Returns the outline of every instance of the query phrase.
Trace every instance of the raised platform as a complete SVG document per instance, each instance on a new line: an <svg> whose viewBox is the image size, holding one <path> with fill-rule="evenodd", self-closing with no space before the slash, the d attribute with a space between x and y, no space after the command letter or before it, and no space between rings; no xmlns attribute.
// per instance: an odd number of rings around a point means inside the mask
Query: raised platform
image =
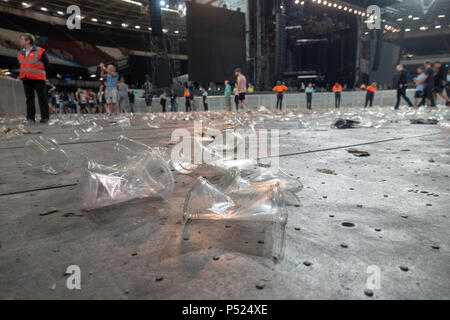
<svg viewBox="0 0 450 320"><path fill-rule="evenodd" d="M176 189L170 198L140 200L87 213L80 211L77 187L79 170L85 157L92 157L102 162L111 162L114 139L122 134L152 146L167 146L174 128L193 128L193 121L166 121L161 129L149 129L141 115L131 121L132 127L123 129L106 126L104 130L81 142L71 143L69 127L34 125L25 127L56 139L67 152L70 159L69 169L61 175L51 176L28 169L23 160L23 145L30 135L0 140L0 299L312 299L450 299L450 213L450 149L448 135L437 126L412 125L406 120L379 129L369 128L345 130L329 129L332 120L329 116L320 119L322 132L302 129L295 117L278 117L258 124L258 128L280 128L280 166L290 175L300 178L306 188L300 193L301 207L289 206L289 219L285 232L284 258L274 262L269 252L273 240L264 225L244 223L185 223L182 218L182 206L189 187L195 180L191 176L175 175ZM66 286L66 268L77 264L81 269L81 290L69 291ZM371 265L380 269L380 288L373 290L373 298L365 295ZM358 158L346 151L351 146L370 153L370 157ZM52 207L60 211L44 216L39 214ZM316 169L330 169L337 175L320 173ZM346 222L355 225L349 228L342 225Z"/></svg>

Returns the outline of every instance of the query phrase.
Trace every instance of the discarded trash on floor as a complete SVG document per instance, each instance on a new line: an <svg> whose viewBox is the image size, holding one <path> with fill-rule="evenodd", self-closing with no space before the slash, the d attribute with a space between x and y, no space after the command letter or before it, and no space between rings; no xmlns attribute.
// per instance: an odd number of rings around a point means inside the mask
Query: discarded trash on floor
<svg viewBox="0 0 450 320"><path fill-rule="evenodd" d="M226 193L222 191L200 176L190 190L185 202L184 209L184 218L187 220L199 219L200 220L218 220L222 219L233 220L256 221L264 221L275 222L285 224L287 221L287 212L283 195L279 184L275 184L257 188L253 186L246 188L232 190Z"/></svg>
<svg viewBox="0 0 450 320"><path fill-rule="evenodd" d="M128 201L139 198L146 198L158 196L162 196L172 191L174 186L174 180L169 166L159 153L149 148L146 150L133 154L134 151L124 151L127 152L125 161L111 166L100 164L92 160L88 160L87 166L83 168L79 183L82 206L83 210L88 211ZM116 149L120 152L126 148L116 144ZM128 150L132 149L128 143Z"/></svg>
<svg viewBox="0 0 450 320"><path fill-rule="evenodd" d="M436 119L413 119L409 121L411 122L411 124L431 125L436 125L440 122Z"/></svg>
<svg viewBox="0 0 450 320"><path fill-rule="evenodd" d="M359 121L350 120L346 119L338 119L334 121L331 127L333 128L340 129L344 129L357 128L360 123Z"/></svg>
<svg viewBox="0 0 450 320"><path fill-rule="evenodd" d="M28 140L25 144L24 151L25 161L34 168L38 168L43 171L49 174L60 174L68 167L68 158L66 153L58 144L55 139L48 138L43 136L39 136L36 138Z"/></svg>
<svg viewBox="0 0 450 320"><path fill-rule="evenodd" d="M347 153L348 152L356 156L357 157L369 157L370 155L370 153L365 151L361 151L356 149L347 149Z"/></svg>

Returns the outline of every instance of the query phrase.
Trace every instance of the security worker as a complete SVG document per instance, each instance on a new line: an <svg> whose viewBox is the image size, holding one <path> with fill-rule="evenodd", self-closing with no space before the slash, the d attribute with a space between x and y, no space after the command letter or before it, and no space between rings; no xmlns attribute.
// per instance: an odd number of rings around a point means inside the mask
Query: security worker
<svg viewBox="0 0 450 320"><path fill-rule="evenodd" d="M375 93L377 90L377 83L375 82L371 84L373 85L368 86L366 90L367 91L366 98L365 107L366 109L370 101L370 107L374 106L373 105L373 102Z"/></svg>
<svg viewBox="0 0 450 320"><path fill-rule="evenodd" d="M277 92L277 102L276 109L282 110L282 104L284 96L284 92L288 90L288 88L279 81L277 81L277 84L273 89L274 92Z"/></svg>
<svg viewBox="0 0 450 320"><path fill-rule="evenodd" d="M24 34L20 36L20 43L21 49L18 54L17 58L20 65L20 78L23 82L26 97L27 111L27 119L31 122L35 122L35 95L34 90L37 93L41 115L41 123L47 123L49 119L49 112L45 87L46 89L46 69L49 65L49 61L45 49L35 46L34 45L35 39L33 35L29 34Z"/></svg>
<svg viewBox="0 0 450 320"><path fill-rule="evenodd" d="M185 88L184 96L185 100L186 112L192 111L191 101L192 99L190 92L188 88Z"/></svg>
<svg viewBox="0 0 450 320"><path fill-rule="evenodd" d="M340 108L341 96L342 90L343 90L342 86L338 83L336 82L332 89L335 94L335 106L336 108Z"/></svg>

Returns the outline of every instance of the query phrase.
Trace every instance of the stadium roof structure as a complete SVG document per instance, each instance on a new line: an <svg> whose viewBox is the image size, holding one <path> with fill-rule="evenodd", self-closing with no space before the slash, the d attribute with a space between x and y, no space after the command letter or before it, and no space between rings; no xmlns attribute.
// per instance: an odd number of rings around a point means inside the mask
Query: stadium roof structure
<svg viewBox="0 0 450 320"><path fill-rule="evenodd" d="M125 28L131 30L145 32L151 31L148 4L148 0L44 0L8 0L0 2L0 9L12 13L36 18L43 15L49 16L60 20L68 17L67 8L72 5L76 5L80 8L82 20L82 24L86 23L114 28ZM185 35L186 30L184 1L167 1L161 6L163 27L168 32Z"/></svg>

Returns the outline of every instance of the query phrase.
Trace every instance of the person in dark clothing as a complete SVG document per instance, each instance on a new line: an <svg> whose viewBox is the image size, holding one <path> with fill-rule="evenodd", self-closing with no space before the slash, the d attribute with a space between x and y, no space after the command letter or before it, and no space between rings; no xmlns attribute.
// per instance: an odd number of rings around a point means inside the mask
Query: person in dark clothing
<svg viewBox="0 0 450 320"><path fill-rule="evenodd" d="M177 112L178 109L177 104L177 99L178 97L174 90L171 90L170 98L171 108L171 112Z"/></svg>
<svg viewBox="0 0 450 320"><path fill-rule="evenodd" d="M53 92L57 89L56 88L53 84L52 85L48 79L47 78L46 83L45 90L47 94L47 98L48 102L49 112L56 113L55 108L53 100L54 100L54 96Z"/></svg>
<svg viewBox="0 0 450 320"><path fill-rule="evenodd" d="M204 109L204 111L208 111L209 110L208 103L208 91L207 93L206 88L202 88L202 97Z"/></svg>
<svg viewBox="0 0 450 320"><path fill-rule="evenodd" d="M20 36L20 46L21 48L17 56L18 61L20 65L20 78L23 82L26 97L27 111L27 119L31 122L35 122L35 90L38 97L41 116L41 123L47 123L49 119L49 111L46 87L46 70L48 70L50 63L45 49L35 46L34 47L35 37L30 34L24 34Z"/></svg>
<svg viewBox="0 0 450 320"><path fill-rule="evenodd" d="M407 72L402 65L398 65L396 68L397 72L399 73L397 81L397 101L395 107L396 110L399 109L400 103L402 98L407 102L409 107L413 107L413 105L409 98L406 95L406 90L408 86L408 74Z"/></svg>
<svg viewBox="0 0 450 320"><path fill-rule="evenodd" d="M130 113L134 113L135 95L133 90L131 90L128 92L130 108Z"/></svg>
<svg viewBox="0 0 450 320"><path fill-rule="evenodd" d="M310 110L312 109L312 98L314 91L313 84L311 83L309 83L305 90L306 95L307 99L307 109Z"/></svg>
<svg viewBox="0 0 450 320"><path fill-rule="evenodd" d="M277 81L277 85L273 88L273 91L277 93L277 100L276 109L282 110L282 106L284 97L284 93L289 89L284 85L283 85L281 81Z"/></svg>
<svg viewBox="0 0 450 320"><path fill-rule="evenodd" d="M423 83L425 85L424 87L424 91L422 100L419 104L419 107L425 105L427 99L430 101L431 107L436 107L435 102L433 95L434 79L434 75L430 61L426 61L424 64L425 68L425 75L423 79L417 83L419 85Z"/></svg>
<svg viewBox="0 0 450 320"><path fill-rule="evenodd" d="M165 113L166 113L167 96L167 92L164 91L162 95L160 97L160 101L159 101L161 105L162 109L162 112Z"/></svg>
<svg viewBox="0 0 450 320"><path fill-rule="evenodd" d="M185 100L185 101L186 112L192 111L191 100L191 96L190 92L188 88L185 88L184 96Z"/></svg>
<svg viewBox="0 0 450 320"><path fill-rule="evenodd" d="M373 107L373 103L376 91L377 91L377 83L375 82L366 88L366 96L365 107L366 109L368 105L371 107Z"/></svg>
<svg viewBox="0 0 450 320"><path fill-rule="evenodd" d="M445 91L447 71L444 65L442 65L439 61L435 61L433 65L434 79L434 83L433 96L436 103L438 94L448 103L450 101Z"/></svg>

